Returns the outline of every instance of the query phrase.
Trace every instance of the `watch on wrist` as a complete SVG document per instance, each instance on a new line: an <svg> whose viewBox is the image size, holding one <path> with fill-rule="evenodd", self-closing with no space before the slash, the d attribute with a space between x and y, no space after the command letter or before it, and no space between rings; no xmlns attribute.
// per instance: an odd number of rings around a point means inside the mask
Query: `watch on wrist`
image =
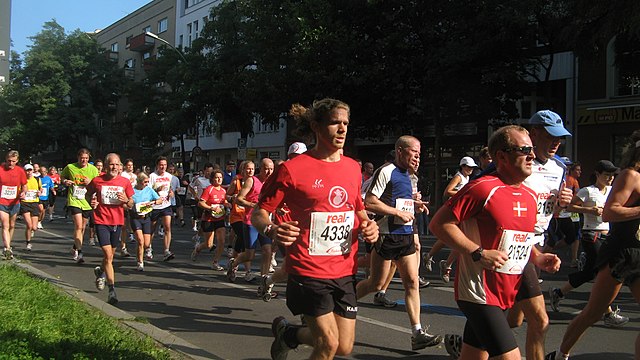
<svg viewBox="0 0 640 360"><path fill-rule="evenodd" d="M484 248L480 247L471 253L472 260L475 262L476 262L480 261L482 257L483 249Z"/></svg>

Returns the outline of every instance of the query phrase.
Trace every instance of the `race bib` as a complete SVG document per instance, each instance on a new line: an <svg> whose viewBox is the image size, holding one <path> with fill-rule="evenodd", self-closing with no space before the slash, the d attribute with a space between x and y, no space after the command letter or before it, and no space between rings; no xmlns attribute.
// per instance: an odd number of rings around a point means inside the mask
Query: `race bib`
<svg viewBox="0 0 640 360"><path fill-rule="evenodd" d="M27 190L25 194L25 196L24 200L29 201L33 201L37 200L38 196L38 190Z"/></svg>
<svg viewBox="0 0 640 360"><path fill-rule="evenodd" d="M344 212L313 212L311 215L311 223L309 237L309 254L313 256L332 256L348 254L351 251L352 237L355 215L354 211L346 211Z"/></svg>
<svg viewBox="0 0 640 360"><path fill-rule="evenodd" d="M501 240L498 249L506 253L507 253L509 260L500 268L495 270L501 273L518 275L522 273L529 259L533 245L535 244L534 233L525 232L505 229L502 234Z"/></svg>
<svg viewBox="0 0 640 360"><path fill-rule="evenodd" d="M17 195L17 186L7 186L3 185L2 188L0 196L1 197L5 199L16 199Z"/></svg>
<svg viewBox="0 0 640 360"><path fill-rule="evenodd" d="M225 216L225 210L223 206L219 205L214 205L211 211L211 215L214 216L212 217L218 219Z"/></svg>
<svg viewBox="0 0 640 360"><path fill-rule="evenodd" d="M176 193L181 196L186 195L186 188L184 187L180 187L176 189Z"/></svg>
<svg viewBox="0 0 640 360"><path fill-rule="evenodd" d="M572 222L579 222L580 220L580 218L579 213L571 213L570 219L571 217Z"/></svg>
<svg viewBox="0 0 640 360"><path fill-rule="evenodd" d="M415 212L414 209L414 204L415 204L413 199L396 199L396 204L395 208L401 211L408 212L412 214ZM413 221L411 221L404 223L402 221L399 217L395 216L394 219L394 224L399 225L412 225Z"/></svg>
<svg viewBox="0 0 640 360"><path fill-rule="evenodd" d="M43 187L41 192L41 196L43 197L47 197L49 193L49 188L45 187Z"/></svg>
<svg viewBox="0 0 640 360"><path fill-rule="evenodd" d="M102 186L100 193L101 193L101 203L107 205L121 205L122 203L118 198L118 193L122 193L124 191L123 187L119 186Z"/></svg>
<svg viewBox="0 0 640 360"><path fill-rule="evenodd" d="M87 191L85 187L84 186L74 185L73 188L72 196L77 199L85 199L85 196Z"/></svg>
<svg viewBox="0 0 640 360"><path fill-rule="evenodd" d="M136 213L141 216L143 216L149 213L153 210L153 207L151 202L146 202L142 203L136 203L135 206Z"/></svg>

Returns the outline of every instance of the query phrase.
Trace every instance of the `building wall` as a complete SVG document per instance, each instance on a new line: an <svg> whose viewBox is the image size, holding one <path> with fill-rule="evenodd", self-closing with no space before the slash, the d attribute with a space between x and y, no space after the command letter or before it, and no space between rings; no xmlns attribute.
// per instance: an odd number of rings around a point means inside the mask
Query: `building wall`
<svg viewBox="0 0 640 360"><path fill-rule="evenodd" d="M10 79L9 69L10 49L10 40L11 18L11 0L0 0L0 88L8 83Z"/></svg>

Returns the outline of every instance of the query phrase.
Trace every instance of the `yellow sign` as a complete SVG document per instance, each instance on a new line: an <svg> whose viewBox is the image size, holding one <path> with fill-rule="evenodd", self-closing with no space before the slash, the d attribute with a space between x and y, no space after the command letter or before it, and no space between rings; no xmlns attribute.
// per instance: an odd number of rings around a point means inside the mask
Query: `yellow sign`
<svg viewBox="0 0 640 360"><path fill-rule="evenodd" d="M603 125L619 123L638 122L640 121L640 106L628 106L612 107L614 106L608 108L604 107L600 108L588 108L586 107L578 108L577 125Z"/></svg>
<svg viewBox="0 0 640 360"><path fill-rule="evenodd" d="M253 148L249 148L248 150L247 148L247 159L254 160L256 160L257 156L257 149Z"/></svg>

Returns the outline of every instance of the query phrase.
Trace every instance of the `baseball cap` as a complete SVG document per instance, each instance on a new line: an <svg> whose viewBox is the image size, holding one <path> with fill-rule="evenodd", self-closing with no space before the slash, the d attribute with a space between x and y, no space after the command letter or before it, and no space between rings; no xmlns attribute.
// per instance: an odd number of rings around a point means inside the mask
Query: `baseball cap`
<svg viewBox="0 0 640 360"><path fill-rule="evenodd" d="M617 173L620 169L614 165L611 161L607 160L599 160L595 167L595 171L599 173L606 172L608 172Z"/></svg>
<svg viewBox="0 0 640 360"><path fill-rule="evenodd" d="M564 128L562 119L558 114L552 111L548 110L542 110L535 113L529 120L529 125L542 125L547 131L550 135L555 137L572 136L570 132Z"/></svg>
<svg viewBox="0 0 640 360"><path fill-rule="evenodd" d="M307 151L307 148L305 144L301 142L293 142L289 147L287 155L296 154L301 154Z"/></svg>
<svg viewBox="0 0 640 360"><path fill-rule="evenodd" d="M572 165L573 163L570 159L570 158L565 156L563 157L559 157L559 158L564 164L568 166L568 165Z"/></svg>
<svg viewBox="0 0 640 360"><path fill-rule="evenodd" d="M468 156L464 156L460 161L459 165L461 166L465 165L471 167L478 167L478 166L472 158Z"/></svg>
<svg viewBox="0 0 640 360"><path fill-rule="evenodd" d="M24 168L25 172L27 170L32 170L34 169L32 165L30 164L26 164L25 166L24 164Z"/></svg>

